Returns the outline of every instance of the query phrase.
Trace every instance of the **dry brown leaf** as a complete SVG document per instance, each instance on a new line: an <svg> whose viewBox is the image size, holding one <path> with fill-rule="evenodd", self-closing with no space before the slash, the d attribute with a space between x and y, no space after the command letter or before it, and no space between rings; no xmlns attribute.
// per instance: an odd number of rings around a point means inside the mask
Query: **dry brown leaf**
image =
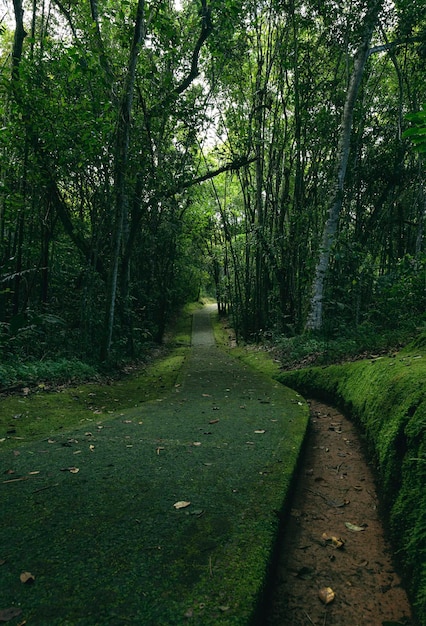
<svg viewBox="0 0 426 626"><path fill-rule="evenodd" d="M335 594L331 587L325 587L321 589L320 589L318 593L318 596L321 601L326 605L332 602L335 598Z"/></svg>
<svg viewBox="0 0 426 626"><path fill-rule="evenodd" d="M219 419L213 419L209 421L209 424L214 424L219 422Z"/></svg>
<svg viewBox="0 0 426 626"><path fill-rule="evenodd" d="M20 579L22 583L33 583L35 579L35 576L29 572L25 571L26 572L22 572L20 576Z"/></svg>
<svg viewBox="0 0 426 626"><path fill-rule="evenodd" d="M191 503L188 501L178 501L173 505L176 510L177 510L188 507Z"/></svg>
<svg viewBox="0 0 426 626"><path fill-rule="evenodd" d="M344 547L345 541L339 537L338 537L331 535L326 534L328 533L323 533L322 535L322 539L328 543L326 544L332 545L334 548L339 549Z"/></svg>

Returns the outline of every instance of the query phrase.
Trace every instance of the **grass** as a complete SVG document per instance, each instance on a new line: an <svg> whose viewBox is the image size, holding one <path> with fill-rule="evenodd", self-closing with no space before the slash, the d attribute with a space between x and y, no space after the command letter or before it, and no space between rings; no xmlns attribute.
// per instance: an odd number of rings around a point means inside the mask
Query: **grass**
<svg viewBox="0 0 426 626"><path fill-rule="evenodd" d="M124 409L134 408L167 393L175 385L190 346L192 312L196 309L198 305L189 305L175 322L167 349L163 355L153 359L149 363L130 370L115 380L103 378L90 369L92 380L83 384L69 383L74 379L82 376L82 370L79 365L75 368L75 363L68 363L68 368L60 368L61 376L53 376L53 380L47 380L47 372L58 372L59 368L42 369L42 364L34 367L30 377L23 376L19 392L11 395L5 395L1 400L0 425L0 446L3 451L41 439L59 431L69 431L89 421L101 422L106 419L111 419ZM26 369L21 369L24 375Z"/></svg>

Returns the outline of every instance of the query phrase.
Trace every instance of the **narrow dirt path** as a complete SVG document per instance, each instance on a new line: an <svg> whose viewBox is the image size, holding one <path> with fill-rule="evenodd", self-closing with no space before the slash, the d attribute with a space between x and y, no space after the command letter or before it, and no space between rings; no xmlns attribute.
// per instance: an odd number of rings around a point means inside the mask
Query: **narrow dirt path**
<svg viewBox="0 0 426 626"><path fill-rule="evenodd" d="M378 509L379 504L372 470L365 459L360 439L352 422L334 408L315 401L310 401L311 415L311 427L291 509L281 546L275 587L272 598L268 626L372 626L412 624L410 606L392 562L392 552L386 540Z"/></svg>

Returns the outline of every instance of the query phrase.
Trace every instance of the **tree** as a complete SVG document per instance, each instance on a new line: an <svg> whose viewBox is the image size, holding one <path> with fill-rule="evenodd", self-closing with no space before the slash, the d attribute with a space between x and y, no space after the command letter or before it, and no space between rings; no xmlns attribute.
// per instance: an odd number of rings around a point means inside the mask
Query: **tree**
<svg viewBox="0 0 426 626"><path fill-rule="evenodd" d="M339 141L335 161L335 180L329 203L328 217L324 227L320 252L313 283L311 307L306 326L307 330L316 330L321 329L323 320L323 310L324 286L329 266L331 252L335 239L339 217L343 201L344 186L349 155L354 110L369 53L371 39L383 5L383 0L372 0L367 7L363 25L363 33L354 58L353 67L346 95L339 137Z"/></svg>

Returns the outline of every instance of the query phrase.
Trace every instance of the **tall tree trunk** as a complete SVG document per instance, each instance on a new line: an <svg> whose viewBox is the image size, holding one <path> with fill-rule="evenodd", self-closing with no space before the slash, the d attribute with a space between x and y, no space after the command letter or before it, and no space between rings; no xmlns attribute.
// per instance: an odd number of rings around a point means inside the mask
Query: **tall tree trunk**
<svg viewBox="0 0 426 626"><path fill-rule="evenodd" d="M343 201L345 179L350 149L350 143L353 121L354 109L364 72L365 65L369 54L371 39L383 4L383 0L370 1L364 21L363 36L354 59L354 64L347 91L340 130L335 166L335 180L329 204L328 217L325 224L322 237L322 243L313 283L312 291L311 308L306 325L306 330L318 330L322 328L323 320L323 303L325 282L328 271L332 247L334 243L341 209Z"/></svg>
<svg viewBox="0 0 426 626"><path fill-rule="evenodd" d="M138 5L132 45L130 52L127 72L119 114L116 143L115 181L115 221L113 229L111 269L107 295L105 327L105 337L100 357L104 360L108 358L110 354L114 322L119 264L124 222L128 207L127 188L126 190L131 121L137 60L138 60L141 44L145 34L144 8L145 4L144 0L139 0Z"/></svg>

